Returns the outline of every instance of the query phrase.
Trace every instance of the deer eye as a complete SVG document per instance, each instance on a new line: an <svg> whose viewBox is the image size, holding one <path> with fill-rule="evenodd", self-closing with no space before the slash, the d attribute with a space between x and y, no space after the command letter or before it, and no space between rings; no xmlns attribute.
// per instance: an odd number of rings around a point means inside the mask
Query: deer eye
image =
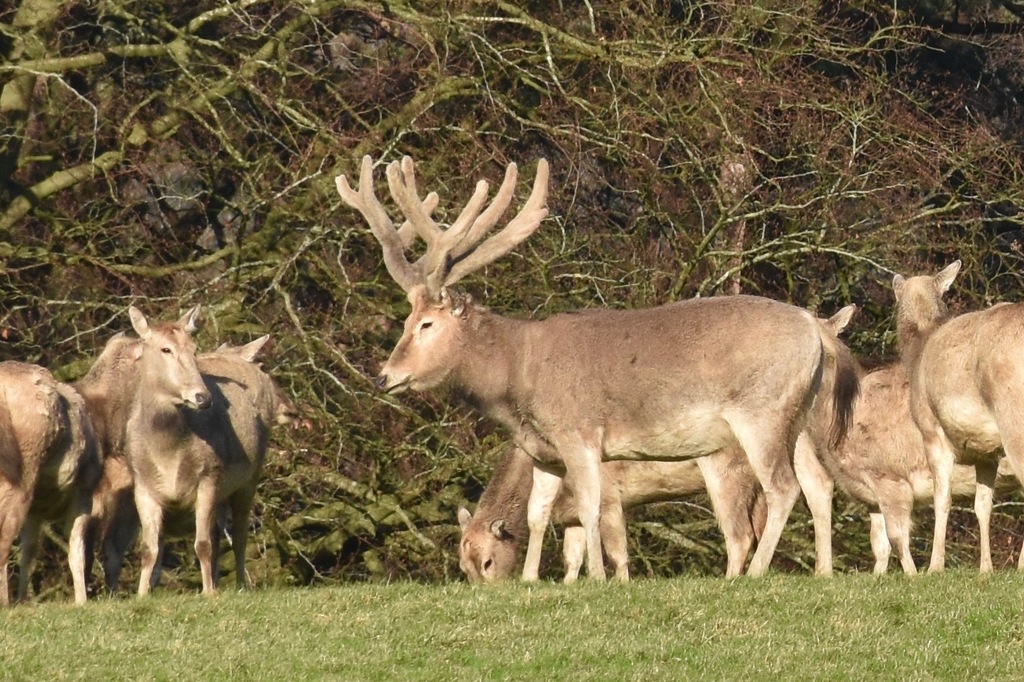
<svg viewBox="0 0 1024 682"><path fill-rule="evenodd" d="M169 347L163 347L162 349L161 347L161 352L165 354L172 354L172 349Z"/></svg>
<svg viewBox="0 0 1024 682"><path fill-rule="evenodd" d="M421 332L432 327L433 325L433 321L427 320L428 321L423 321L420 326L420 330Z"/></svg>
<svg viewBox="0 0 1024 682"><path fill-rule="evenodd" d="M493 559L488 559L484 562L483 567L484 571L489 570L493 563Z"/></svg>

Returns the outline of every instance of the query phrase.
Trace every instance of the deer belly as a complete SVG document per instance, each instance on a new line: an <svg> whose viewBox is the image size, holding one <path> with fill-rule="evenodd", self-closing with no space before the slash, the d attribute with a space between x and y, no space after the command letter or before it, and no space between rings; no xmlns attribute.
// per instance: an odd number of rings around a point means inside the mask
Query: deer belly
<svg viewBox="0 0 1024 682"><path fill-rule="evenodd" d="M960 461L971 462L978 458L988 459L990 455L998 453L1003 447L998 427L990 411L978 401L965 399L960 400L947 398L943 401L940 421L944 431Z"/></svg>
<svg viewBox="0 0 1024 682"><path fill-rule="evenodd" d="M705 456L737 444L730 425L716 413L697 413L689 414L677 419L640 428L626 424L609 426L605 433L604 446L604 458L610 460L685 460Z"/></svg>

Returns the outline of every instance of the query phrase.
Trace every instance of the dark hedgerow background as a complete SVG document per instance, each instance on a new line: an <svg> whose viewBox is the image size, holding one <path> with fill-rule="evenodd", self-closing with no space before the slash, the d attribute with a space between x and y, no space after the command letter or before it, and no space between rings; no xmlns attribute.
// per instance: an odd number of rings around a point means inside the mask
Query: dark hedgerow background
<svg viewBox="0 0 1024 682"><path fill-rule="evenodd" d="M82 376L107 338L129 326L125 310L133 302L155 317L174 317L198 302L204 306L201 348L273 334L264 365L304 408L299 427L277 433L258 501L251 571L261 584L408 578L431 581L457 578L456 508L476 500L505 441L502 432L442 395L381 397L368 381L399 336L408 305L381 265L380 250L357 213L341 205L332 183L336 173L357 174L360 156L416 158L421 187L441 193L441 218L455 216L481 177L497 183L508 161L521 164L520 197L524 197L540 156L551 160L550 216L528 243L464 284L477 298L503 314L540 317L575 307L645 307L685 297L742 291L770 296L829 315L848 302L862 306L847 340L868 366L895 359L891 275L932 271L959 256L966 264L950 301L958 312L1020 297L1024 226L1024 47L1020 7L1008 1L910 3L774 1L589 0L585 2L244 0L155 3L127 0L23 0L0 10L0 288L0 357L41 363L65 381ZM646 508L632 525L635 574L721 573L725 555L705 498ZM870 569L866 509L839 496L835 516L837 566L842 570ZM807 570L814 557L808 515L798 504L776 564L786 570ZM1011 499L996 510L997 566L1013 565L1022 534L1017 504ZM956 517L955 564L976 562L976 525L968 513ZM929 514L921 512L916 553L928 551ZM37 580L64 584L63 568Z"/></svg>

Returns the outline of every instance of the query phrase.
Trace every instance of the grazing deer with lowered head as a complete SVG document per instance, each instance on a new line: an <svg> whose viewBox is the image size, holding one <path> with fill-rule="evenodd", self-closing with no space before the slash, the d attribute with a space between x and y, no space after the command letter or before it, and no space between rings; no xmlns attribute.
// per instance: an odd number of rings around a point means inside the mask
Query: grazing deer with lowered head
<svg viewBox="0 0 1024 682"><path fill-rule="evenodd" d="M380 388L391 393L448 386L466 396L477 408L509 429L515 443L538 462L527 516L531 532L523 578L536 580L544 531L562 476L573 491L586 540L589 576L604 578L600 525L602 460L687 460L732 448L742 449L764 490L768 511L764 533L749 567L750 575L765 574L800 488L792 466L794 444L819 387L824 354L818 325L810 313L780 302L748 296L695 299L654 308L633 310L586 310L535 321L501 317L450 288L463 277L497 259L528 237L546 215L548 165L541 159L530 197L517 215L497 234L486 236L511 202L518 171L511 163L494 201L485 208L489 186L481 180L470 202L446 231L429 216L439 201L435 193L419 198L412 159L391 163L386 172L391 193L407 221L397 230L374 194L371 159L362 161L358 192L352 189L344 175L335 180L343 201L360 211L383 248L387 271L407 293L412 309L402 336L376 381ZM426 253L413 263L403 253L416 235L426 242ZM839 438L845 426L839 419L834 433Z"/></svg>
<svg viewBox="0 0 1024 682"><path fill-rule="evenodd" d="M628 579L628 559L625 511L644 504L676 500L707 489L726 541L728 562L726 577L741 575L748 553L763 529L766 509L759 485L742 452L729 452L694 460L674 462L645 462L617 461L601 463L602 507L600 521L603 546L617 578ZM527 508L534 470L534 460L514 445L501 459L473 514L464 508L459 510L458 517L462 535L459 548L460 566L471 582L490 582L512 578L527 535ZM563 542L563 553L566 571L564 581L570 583L576 581L585 553L585 540L572 492L562 485L552 509L552 522L566 526Z"/></svg>
<svg viewBox="0 0 1024 682"><path fill-rule="evenodd" d="M897 331L902 361L909 376L911 414L920 431L934 482L934 541L929 571L943 571L945 558L945 540L952 495L952 480L956 463L974 466L977 486L975 502L981 548L981 572L992 571L989 528L993 494L1000 458L1006 455L1014 472L1024 472L1024 418L1020 415L1024 400L1024 363L1020 362L1024 345L1024 304L999 304L984 310L951 317L942 296L950 287L962 264L957 260L934 276L894 277ZM1017 566L1024 570L1024 551Z"/></svg>
<svg viewBox="0 0 1024 682"><path fill-rule="evenodd" d="M7 361L0 364L0 606L8 603L7 565L13 540L20 530L21 546L18 600L26 598L42 525L45 521L66 520L69 528L69 560L76 603L83 604L87 599L85 533L91 509L91 496L100 475L101 457L82 398L71 387L56 381L48 371L39 366Z"/></svg>

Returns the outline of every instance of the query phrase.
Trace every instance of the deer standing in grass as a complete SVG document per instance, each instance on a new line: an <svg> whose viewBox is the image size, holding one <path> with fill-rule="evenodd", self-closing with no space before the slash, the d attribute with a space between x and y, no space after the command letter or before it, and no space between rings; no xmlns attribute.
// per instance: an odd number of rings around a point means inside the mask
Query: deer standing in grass
<svg viewBox="0 0 1024 682"><path fill-rule="evenodd" d="M68 538L69 560L76 603L81 604L87 600L85 534L91 509L91 497L100 475L101 457L82 398L71 387L56 381L48 371L36 365L7 361L0 364L0 605L8 604L7 564L14 537L20 532L21 542L18 600L26 599L42 524L47 521L66 520L70 529Z"/></svg>
<svg viewBox="0 0 1024 682"><path fill-rule="evenodd" d="M230 480L220 479L218 493L218 524L231 513L231 534L237 580L241 586L245 580L244 551L253 501L262 470L272 424L290 424L297 413L295 405L254 360L270 336L266 335L245 345L236 347L224 345L213 352L197 355L196 364L213 398L211 420L222 408L227 414L227 423L221 423L228 448L218 454L236 483L233 494ZM105 469L94 504L98 527L95 535L101 543L106 588L112 592L117 589L125 555L137 539L140 521L134 502L134 481L130 468L124 460L113 460ZM165 510L163 536L192 532L194 521L191 510ZM218 544L214 536L211 561L216 584ZM157 584L160 571L159 557L150 579L151 588ZM138 345L141 341L125 338L126 343ZM166 521L171 521L172 528L167 533ZM173 532L179 527L187 530Z"/></svg>
<svg viewBox="0 0 1024 682"><path fill-rule="evenodd" d="M1005 455L1014 471L1024 473L1024 361L1024 304L999 304L984 310L951 317L942 298L962 266L957 260L934 276L894 277L897 331L902 361L909 375L911 413L920 431L934 482L934 539L929 571L944 570L946 534L951 503L953 475L957 464L974 466L976 478L975 511L979 520L982 573L992 571L989 528L994 489L1000 458ZM1024 571L1024 551L1017 566Z"/></svg>
<svg viewBox="0 0 1024 682"><path fill-rule="evenodd" d="M830 403L815 404L808 426L798 442L796 464L799 471L802 462L809 458L820 458L831 478L846 493L871 507L871 545L875 560L874 573L885 573L894 546L905 573L914 574L916 569L910 550L911 515L915 502L932 501L934 487L920 432L911 416L909 381L904 366L897 364L878 369L861 377L859 395L854 407L846 437L840 444L831 445L825 436L832 419ZM856 307L848 306L828 320L820 320L827 346L832 348L831 354L853 357L838 337L848 324ZM954 467L951 481L953 497L973 497L976 491L974 468L959 464ZM1010 490L1020 486L1008 465L999 467L997 486L1000 490ZM834 371L826 366L822 387L826 396ZM831 508L830 498L821 503L823 508ZM992 562L982 554L981 565Z"/></svg>
<svg viewBox="0 0 1024 682"><path fill-rule="evenodd" d="M695 299L654 308L631 310L586 310L535 321L501 317L448 287L507 253L534 232L546 214L548 162L540 160L532 192L520 212L497 234L486 236L512 201L517 175L516 165L510 163L495 200L485 208L489 185L481 180L470 202L446 231L429 216L439 201L435 193L419 198L412 159L391 163L386 172L391 193L407 221L397 230L374 194L371 159L362 161L358 192L352 189L344 175L335 180L343 201L361 212L383 249L387 271L407 293L412 309L402 336L376 381L388 393L448 386L510 431L514 442L537 462L528 512L530 536L523 578L536 581L544 532L561 480L573 491L586 540L588 575L599 580L605 577L600 529L602 460L687 460L734 448L742 449L764 490L768 521L747 573L765 574L800 488L792 466L794 445L819 388L824 354L818 325L810 313L780 302L748 296ZM428 245L421 259L411 263L403 252L417 235ZM845 405L855 394L856 376L843 375L855 388L840 398ZM840 438L846 424L839 418L834 434Z"/></svg>
<svg viewBox="0 0 1024 682"><path fill-rule="evenodd" d="M759 485L742 452L728 452L694 460L675 462L602 462L601 467L602 504L600 520L603 548L617 578L628 579L627 533L624 512L634 507L655 502L677 500L707 489L726 542L728 562L726 576L733 577L741 574L749 552L763 529L765 508ZM471 582L490 582L512 578L527 534L527 507L533 479L534 460L514 445L499 461L473 515L465 508L459 510L458 518L462 534L459 550L460 566ZM585 555L585 540L572 492L562 486L552 508L552 521L566 526L563 541L566 584L576 581Z"/></svg>
<svg viewBox="0 0 1024 682"><path fill-rule="evenodd" d="M124 455L135 483L135 502L140 514L144 543L139 595L148 593L152 574L159 552L163 506L194 506L196 510L196 551L203 572L205 593L212 592L211 533L218 470L204 454L224 437L215 432L203 433L210 439L197 449L190 449L190 424L211 407L212 397L198 370L192 334L199 311L198 305L175 323L150 324L138 308L129 308L131 323L139 339L130 339L119 335L110 341L91 370L78 384L102 439L110 445L113 456Z"/></svg>

